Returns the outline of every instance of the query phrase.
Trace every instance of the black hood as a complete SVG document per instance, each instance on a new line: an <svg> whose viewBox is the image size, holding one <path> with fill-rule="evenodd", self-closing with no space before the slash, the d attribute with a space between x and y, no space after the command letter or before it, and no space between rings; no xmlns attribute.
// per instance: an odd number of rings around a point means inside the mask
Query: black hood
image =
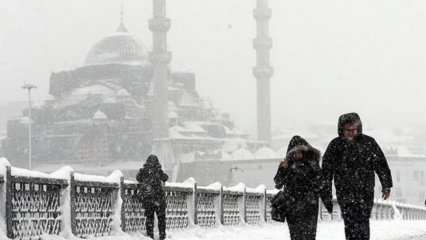
<svg viewBox="0 0 426 240"><path fill-rule="evenodd" d="M287 151L287 157L291 157L289 156L294 152L299 150L302 151L307 152L315 159L319 161L321 154L319 150L313 147L303 138L297 135L293 136L289 143Z"/></svg>
<svg viewBox="0 0 426 240"><path fill-rule="evenodd" d="M358 129L357 128L359 136L360 135L362 134L362 123L360 118L358 114L356 113L347 113L340 116L338 122L338 135L341 137L345 136L344 135L343 130L344 132L344 126L349 123L354 123L357 125Z"/></svg>
<svg viewBox="0 0 426 240"><path fill-rule="evenodd" d="M293 136L289 143L287 150L287 154L291 152L293 152L300 149L301 150L306 150L309 145L309 143L303 138L297 135L295 136ZM301 149L304 148L306 149Z"/></svg>
<svg viewBox="0 0 426 240"><path fill-rule="evenodd" d="M152 155L149 155L144 165L144 167L151 168L161 168L161 165L156 155L150 154Z"/></svg>

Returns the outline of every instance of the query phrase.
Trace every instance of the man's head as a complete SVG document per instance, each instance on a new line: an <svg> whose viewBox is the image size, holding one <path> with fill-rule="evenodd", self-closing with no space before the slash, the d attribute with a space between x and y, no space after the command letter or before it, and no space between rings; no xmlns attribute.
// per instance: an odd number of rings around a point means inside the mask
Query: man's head
<svg viewBox="0 0 426 240"><path fill-rule="evenodd" d="M351 141L352 140L358 135L358 129L359 127L356 122L355 122L346 123L343 130L343 134L344 138Z"/></svg>
<svg viewBox="0 0 426 240"><path fill-rule="evenodd" d="M362 123L360 118L358 114L356 113L346 113L348 114L344 114L339 117L338 126L338 132L339 136L343 138L348 140L352 140L356 138L358 136L362 134Z"/></svg>

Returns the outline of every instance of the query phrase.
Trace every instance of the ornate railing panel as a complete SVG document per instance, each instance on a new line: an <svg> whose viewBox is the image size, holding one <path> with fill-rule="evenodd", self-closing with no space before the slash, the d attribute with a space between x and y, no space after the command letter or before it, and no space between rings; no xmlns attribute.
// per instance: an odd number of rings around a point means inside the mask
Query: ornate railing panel
<svg viewBox="0 0 426 240"><path fill-rule="evenodd" d="M223 194L222 198L223 204L222 221L223 225L235 225L239 224L241 220L240 214L240 209L239 202L242 197L243 197L243 193L238 192L224 191Z"/></svg>
<svg viewBox="0 0 426 240"><path fill-rule="evenodd" d="M113 197L117 192L119 187L118 184L110 183L90 182L76 181L72 181L71 186L73 193L72 199L73 209L72 216L75 220L74 235L83 238L91 236L103 236L110 235L111 231L111 225L113 213L112 205Z"/></svg>
<svg viewBox="0 0 426 240"><path fill-rule="evenodd" d="M269 223L273 221L271 215L271 199L276 195L272 194L268 194L270 193L266 194L266 201L265 199L266 204L265 211L266 209L265 217L265 221Z"/></svg>
<svg viewBox="0 0 426 240"><path fill-rule="evenodd" d="M261 210L262 208L264 195L260 193L246 193L245 198L245 219L246 223L251 224L258 224L260 223L262 218L262 214Z"/></svg>
<svg viewBox="0 0 426 240"><path fill-rule="evenodd" d="M166 199L167 204L166 213L166 223L167 229L185 228L188 227L189 221L189 199L189 195L193 194L193 189L189 188L169 187L165 187Z"/></svg>
<svg viewBox="0 0 426 240"><path fill-rule="evenodd" d="M10 225L8 231L8 236L13 239L39 239L42 234L59 235L61 223L60 200L60 195L61 191L67 184L67 180L49 179L37 178L18 176L10 176L10 209L8 209L11 218L9 221Z"/></svg>
<svg viewBox="0 0 426 240"><path fill-rule="evenodd" d="M137 184L122 184L122 195L121 193L122 200L122 231L126 232L145 231L145 222L146 220L145 215L145 211L143 207L142 203L137 195L138 191Z"/></svg>
<svg viewBox="0 0 426 240"><path fill-rule="evenodd" d="M215 203L220 196L220 191L209 190L203 189L197 189L196 205L197 217L197 225L205 227L210 227L216 225L218 218L217 220L217 215Z"/></svg>

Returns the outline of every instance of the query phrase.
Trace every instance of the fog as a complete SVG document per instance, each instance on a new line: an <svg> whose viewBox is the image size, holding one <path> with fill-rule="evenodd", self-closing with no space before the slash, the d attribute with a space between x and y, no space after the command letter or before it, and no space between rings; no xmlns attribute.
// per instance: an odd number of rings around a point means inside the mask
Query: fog
<svg viewBox="0 0 426 240"><path fill-rule="evenodd" d="M274 43L271 53L271 60L275 75L271 78L272 120L273 129L295 126L301 130L313 124L336 124L340 113L357 111L367 126L372 127L386 126L390 128L408 126L415 122L426 121L424 92L426 71L426 31L424 27L426 2L422 0L399 1L393 0L361 0L293 1L269 0L271 10L270 35ZM0 102L26 100L26 92L20 88L24 82L30 82L38 86L33 96L38 102L47 98L50 73L73 69L81 65L89 49L100 39L115 32L120 22L120 4L124 4L124 24L130 32L140 37L149 48L152 44L152 34L148 28L148 19L152 17L152 1L76 0L72 1L56 0L2 0L0 4ZM183 70L195 72L197 80L197 88L201 96L211 98L215 107L229 113L241 128L255 135L256 119L256 80L252 74L252 68L255 64L255 52L252 46L256 26L252 14L255 0L168 0L167 5L167 14L171 19L172 27L168 34L168 46L173 55L171 66L173 70Z"/></svg>

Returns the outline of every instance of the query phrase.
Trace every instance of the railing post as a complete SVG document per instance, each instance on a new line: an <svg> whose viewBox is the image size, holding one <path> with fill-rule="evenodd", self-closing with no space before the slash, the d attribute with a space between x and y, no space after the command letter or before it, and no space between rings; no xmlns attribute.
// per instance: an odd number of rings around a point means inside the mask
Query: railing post
<svg viewBox="0 0 426 240"><path fill-rule="evenodd" d="M266 223L267 221L267 194L266 187L263 192L263 198L261 211L261 215L263 219L263 222Z"/></svg>
<svg viewBox="0 0 426 240"><path fill-rule="evenodd" d="M113 223L116 221L120 221L120 225L118 227L114 227L117 226L116 224L112 224L111 226L111 230L114 231L120 231L122 228L122 223L123 225L122 218L122 205L123 207L122 200L121 189L122 181L124 181L123 177L120 177L120 182L118 186L118 188L113 189L113 191L111 197L111 206L113 209L113 213L112 211L113 216L112 217L112 221ZM119 214L118 212L119 210Z"/></svg>
<svg viewBox="0 0 426 240"><path fill-rule="evenodd" d="M189 223L195 225L197 224L197 211L196 207L197 195L197 185L195 181L193 184L192 194L188 195L187 199L188 213Z"/></svg>
<svg viewBox="0 0 426 240"><path fill-rule="evenodd" d="M245 223L247 223L246 214L246 187L244 187L243 192L242 201L239 202L242 203L238 205L242 206L240 208L240 219Z"/></svg>
<svg viewBox="0 0 426 240"><path fill-rule="evenodd" d="M10 166L6 166L6 180L5 178L6 184L5 183L6 191L6 217L7 237L11 239L13 239L14 238L12 226L12 185L11 178L12 180L11 173L11 168Z"/></svg>
<svg viewBox="0 0 426 240"><path fill-rule="evenodd" d="M219 196L219 207L218 216L219 222L222 226L223 225L224 219L224 212L223 195L223 185L221 184Z"/></svg>
<svg viewBox="0 0 426 240"><path fill-rule="evenodd" d="M194 189L193 195L193 199L192 206L194 210L193 212L194 224L196 225L198 224L198 220L197 218L198 214L197 205L198 197L197 188L197 184L195 181L194 186L193 191Z"/></svg>
<svg viewBox="0 0 426 240"><path fill-rule="evenodd" d="M4 178L7 176L0 175L0 215L3 219L0 220L1 221L5 224L6 224L6 187L5 183L6 179Z"/></svg>
<svg viewBox="0 0 426 240"><path fill-rule="evenodd" d="M70 209L71 227L72 235L77 236L76 225L76 214L75 207L76 202L75 200L76 196L75 181L74 176L74 172L71 172L70 175L70 200L69 198L70 204Z"/></svg>
<svg viewBox="0 0 426 240"><path fill-rule="evenodd" d="M122 175L120 178L120 183L119 188L121 199L122 199L121 204L121 212L120 216L121 222L121 229L124 233L126 229L125 209L124 198L125 194L124 183L124 178Z"/></svg>

